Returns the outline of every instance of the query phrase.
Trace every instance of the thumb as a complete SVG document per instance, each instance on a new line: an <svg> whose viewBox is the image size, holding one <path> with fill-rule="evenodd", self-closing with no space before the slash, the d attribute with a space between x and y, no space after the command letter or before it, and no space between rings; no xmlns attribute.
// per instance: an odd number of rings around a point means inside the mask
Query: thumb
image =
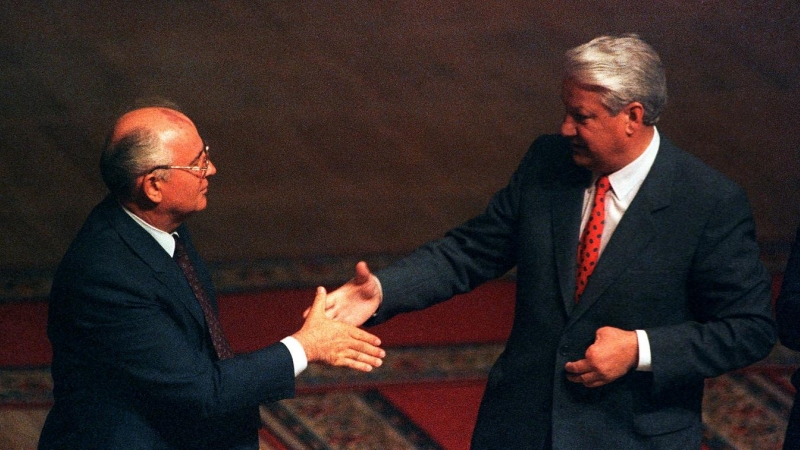
<svg viewBox="0 0 800 450"><path fill-rule="evenodd" d="M360 261L356 266L356 273L355 280L356 284L362 284L368 281L371 275L371 272L366 262Z"/></svg>
<svg viewBox="0 0 800 450"><path fill-rule="evenodd" d="M316 295L313 303L310 309L311 309L310 314L321 315L325 315L326 301L327 293L324 287L318 286L316 291Z"/></svg>

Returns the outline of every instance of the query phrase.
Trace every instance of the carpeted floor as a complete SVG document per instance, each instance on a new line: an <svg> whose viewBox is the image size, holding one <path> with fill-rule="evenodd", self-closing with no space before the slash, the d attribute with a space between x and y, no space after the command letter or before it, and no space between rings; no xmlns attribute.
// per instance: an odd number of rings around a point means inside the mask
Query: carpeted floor
<svg viewBox="0 0 800 450"><path fill-rule="evenodd" d="M311 449L405 449L467 449L488 368L502 349L502 344L481 344L391 348L384 367L369 374L356 374L343 370L314 365L298 379L298 398L264 406L261 410L265 423L264 448ZM793 394L789 379L794 366L784 363L795 356L781 348L776 348L772 355L762 363L708 381L704 401L705 444L707 449L780 449ZM50 403L52 382L45 368L0 370L0 430L18 430L16 436L8 436L6 431L0 432L0 448L25 450L34 448L35 439Z"/></svg>
<svg viewBox="0 0 800 450"><path fill-rule="evenodd" d="M298 398L264 406L262 411L265 427L261 434L263 450L306 449L434 449L457 450L467 449L489 367L502 350L513 312L513 282L498 282L422 312L402 316L371 330L382 337L389 353L382 368L367 374L314 365L298 378ZM708 381L704 400L705 450L751 449L767 450L780 448L794 391L788 378L800 362L798 354L778 346L764 362ZM52 401L52 386L48 366L51 355L44 331L46 303L0 303L0 450L29 450L35 448L39 431ZM237 351L247 351L277 340L300 327L300 314L311 299L311 290L289 290L278 293L229 295L219 301L223 325ZM286 313L281 320L269 320L270 330L264 330L264 319L253 311L279 311Z"/></svg>

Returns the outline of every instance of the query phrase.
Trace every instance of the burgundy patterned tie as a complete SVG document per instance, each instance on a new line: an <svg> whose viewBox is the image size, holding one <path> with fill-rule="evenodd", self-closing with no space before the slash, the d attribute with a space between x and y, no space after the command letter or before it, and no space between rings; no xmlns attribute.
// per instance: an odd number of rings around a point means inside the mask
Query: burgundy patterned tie
<svg viewBox="0 0 800 450"><path fill-rule="evenodd" d="M219 359L227 359L235 356L226 338L220 324L216 313L211 306L200 281L191 263L181 239L174 235L176 244L174 258L182 270L194 293L203 311L212 342Z"/></svg>
<svg viewBox="0 0 800 450"><path fill-rule="evenodd" d="M594 200L590 216L582 234L578 249L577 263L578 262L575 302L578 302L595 267L599 257L600 244L605 222L605 198L606 194L610 188L610 183L607 176L603 176L597 180Z"/></svg>

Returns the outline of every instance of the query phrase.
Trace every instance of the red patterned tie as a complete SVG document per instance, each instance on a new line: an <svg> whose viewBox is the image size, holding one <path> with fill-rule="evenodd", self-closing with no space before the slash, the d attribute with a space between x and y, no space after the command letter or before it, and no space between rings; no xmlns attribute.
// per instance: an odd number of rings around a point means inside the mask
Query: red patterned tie
<svg viewBox="0 0 800 450"><path fill-rule="evenodd" d="M235 356L226 338L220 324L216 313L211 306L206 294L185 250L182 240L178 237L174 235L176 244L174 258L182 270L193 291L204 314L213 345L219 359L227 359Z"/></svg>
<svg viewBox="0 0 800 450"><path fill-rule="evenodd" d="M575 301L578 302L586 286L588 280L594 269L599 258L600 244L605 222L605 197L610 187L608 176L603 176L597 180L594 200L590 216L582 234L578 249L577 261L578 265L577 274L577 280L575 296Z"/></svg>

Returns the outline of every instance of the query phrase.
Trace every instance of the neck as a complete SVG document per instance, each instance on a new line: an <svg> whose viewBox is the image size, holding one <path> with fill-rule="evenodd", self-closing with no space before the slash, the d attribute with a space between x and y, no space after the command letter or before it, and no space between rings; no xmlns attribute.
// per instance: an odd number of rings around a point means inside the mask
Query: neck
<svg viewBox="0 0 800 450"><path fill-rule="evenodd" d="M634 161L646 151L654 136L655 130L654 126L647 126L638 130L632 135L628 137L624 144L624 150L621 151L618 158L606 167L599 167L592 170L601 175L608 175L621 169Z"/></svg>
<svg viewBox="0 0 800 450"><path fill-rule="evenodd" d="M173 220L171 217L158 210L158 205L148 206L143 206L134 201L121 201L120 203L131 212L148 224L160 230L170 233L174 232L181 224L181 222Z"/></svg>
<svg viewBox="0 0 800 450"><path fill-rule="evenodd" d="M634 153L636 153L636 157L640 156L647 148L650 144L654 136L655 132L655 127L651 125L644 127L637 133L632 138L632 144L634 148L639 149Z"/></svg>

